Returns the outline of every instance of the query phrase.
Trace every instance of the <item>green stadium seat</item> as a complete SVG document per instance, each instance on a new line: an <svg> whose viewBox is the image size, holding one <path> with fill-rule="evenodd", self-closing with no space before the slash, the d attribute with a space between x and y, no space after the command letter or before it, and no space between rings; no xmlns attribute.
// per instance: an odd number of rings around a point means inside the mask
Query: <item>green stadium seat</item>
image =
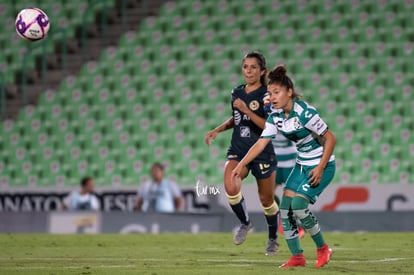
<svg viewBox="0 0 414 275"><path fill-rule="evenodd" d="M96 177L98 186L135 186L148 177L148 171L152 161L161 161L168 164L168 174L176 178L179 183L193 185L199 176L208 183L221 184L223 164L231 132L224 133L210 148L203 144L204 133L230 116L230 89L242 81L238 59L248 50L259 49L265 53L269 68L280 62L284 62L294 77L296 87L320 112L338 138L336 152L339 168L334 182L371 183L412 182L410 160L414 151L401 149L413 143L411 116L413 111L412 82L408 76L414 67L409 60L412 55L411 29L410 20L413 8L408 1L373 2L297 1L289 2L277 1L271 3L229 0L221 1L168 2L160 9L160 15L146 18L137 32L132 31L125 33L117 47L107 48L97 62L86 63L78 77L69 77L62 81L58 91L47 91L40 99L36 110L26 109L15 124L8 122L2 127L5 134L0 141L2 149L10 138L15 143L3 155L7 167L0 180L11 186L76 186L80 177L88 173ZM79 24L79 16L74 16L79 8L71 2L59 1L50 5L59 16L66 16L69 25ZM16 171L30 162L33 167L15 181ZM2 58L17 60L21 57L13 50L5 50ZM24 41L7 39L7 45L22 46ZM280 30L279 34L274 32L275 23ZM95 6L97 10L103 9L103 4ZM0 14L4 10L0 3Z"/></svg>

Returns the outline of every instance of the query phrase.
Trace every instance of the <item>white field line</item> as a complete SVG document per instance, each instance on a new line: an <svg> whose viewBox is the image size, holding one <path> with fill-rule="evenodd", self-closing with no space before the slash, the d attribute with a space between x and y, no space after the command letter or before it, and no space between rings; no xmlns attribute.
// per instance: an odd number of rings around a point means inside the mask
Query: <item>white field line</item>
<svg viewBox="0 0 414 275"><path fill-rule="evenodd" d="M108 269L129 268L135 268L138 266L134 265L129 265L131 264L127 265L95 265L86 267L84 266L66 266L64 267L58 266L9 266L1 267L2 270L37 270L56 269L67 269L71 270L84 269Z"/></svg>
<svg viewBox="0 0 414 275"><path fill-rule="evenodd" d="M139 267L135 264L119 265L94 265L88 264L88 266L82 265L74 266L73 264L70 266L41 266L43 265L35 266L1 266L1 270L52 270L61 269L72 270L95 269L114 269L125 268L129 269ZM210 262L218 264L224 264L227 266L233 266L237 267L244 266L250 266L255 263L269 263L269 260L261 260L239 259L234 259L232 260L228 259L224 260L220 259L203 259L201 260L196 260L199 262ZM354 263L361 263L363 264L370 263L395 262L396 261L413 260L414 258L386 258L382 259L362 260L331 260L331 262ZM134 259L104 258L107 259L124 261L127 260L134 260L140 262L146 262L151 261L156 262L165 261L162 259L156 259L152 258L146 259ZM49 258L48 261L67 261L71 259L65 258ZM89 261L102 260L102 258L83 258L84 261ZM46 259L44 258L25 258L30 260L41 259Z"/></svg>
<svg viewBox="0 0 414 275"><path fill-rule="evenodd" d="M357 260L337 260L333 259L329 262L355 263L373 263L390 262L399 261L410 260L414 260L414 258L384 258L382 259L377 259ZM239 259L226 260L222 259L201 259L196 261L200 262L204 262L225 263L269 263L269 260L259 260Z"/></svg>
<svg viewBox="0 0 414 275"><path fill-rule="evenodd" d="M91 258L80 257L82 258L60 257L14 257L10 258L6 257L0 257L0 262L4 262L17 261L57 261L55 262L62 261L66 262L68 261L72 261L85 262L92 261L90 262L99 261L143 261L143 259L141 258L133 258L111 257L105 257L101 258L97 257ZM157 258L146 258L145 261L163 261L163 259Z"/></svg>
<svg viewBox="0 0 414 275"><path fill-rule="evenodd" d="M69 262L76 261L72 264L80 263L102 261L127 262L125 261L142 262L158 262L165 261L165 259L159 258L113 258L109 257L103 258L66 258L52 257L48 258L34 257L14 258L12 259L5 257L0 258L0 262L5 262L9 263L15 261L13 262L26 261L35 261L40 262L44 261L51 262ZM263 263L267 263L271 262L271 257L265 260L257 259L227 259L206 258L202 259L192 259L198 262L227 263L242 264ZM414 256L410 258L387 258L377 259L355 260L338 260L332 259L331 262L354 263L374 263L389 262L409 260L414 260ZM106 267L106 266L114 268L121 267L136 266L134 265L100 265L94 266L92 263L91 267L100 267L98 266ZM79 268L77 267L71 267L74 268Z"/></svg>
<svg viewBox="0 0 414 275"><path fill-rule="evenodd" d="M334 262L338 262L355 263L374 263L389 262L402 261L406 260L410 260L414 259L414 258L383 258L385 259L381 259L365 260L349 260L345 261L337 260L331 260Z"/></svg>

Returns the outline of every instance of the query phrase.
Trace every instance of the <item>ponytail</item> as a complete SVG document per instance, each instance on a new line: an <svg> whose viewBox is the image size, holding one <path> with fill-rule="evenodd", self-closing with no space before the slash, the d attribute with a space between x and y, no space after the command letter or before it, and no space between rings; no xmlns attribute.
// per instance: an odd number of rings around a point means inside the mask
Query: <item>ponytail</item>
<svg viewBox="0 0 414 275"><path fill-rule="evenodd" d="M295 92L294 87L294 85L292 80L287 74L286 76L287 71L285 66L283 65L278 65L272 70L268 73L268 85L275 84L277 84L284 87L289 90L290 88L292 91L292 97L293 99L300 98L299 94Z"/></svg>

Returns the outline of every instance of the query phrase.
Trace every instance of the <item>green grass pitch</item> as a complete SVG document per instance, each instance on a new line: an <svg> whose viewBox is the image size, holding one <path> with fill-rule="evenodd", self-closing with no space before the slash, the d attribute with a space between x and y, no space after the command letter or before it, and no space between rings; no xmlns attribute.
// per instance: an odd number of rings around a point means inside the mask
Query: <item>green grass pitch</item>
<svg viewBox="0 0 414 275"><path fill-rule="evenodd" d="M206 233L204 234L118 235L84 235L8 234L0 235L0 274L35 274L57 275L64 274L180 274L345 274L414 274L414 233L335 233L325 234L325 238L334 249L334 253L331 262L321 269L314 268L316 250L308 235L302 241L308 263L306 267L283 270L276 268L290 257L283 237L280 241L281 245L279 255L267 258L264 254L266 238L265 233L251 233L245 243L239 246L232 245L232 234Z"/></svg>

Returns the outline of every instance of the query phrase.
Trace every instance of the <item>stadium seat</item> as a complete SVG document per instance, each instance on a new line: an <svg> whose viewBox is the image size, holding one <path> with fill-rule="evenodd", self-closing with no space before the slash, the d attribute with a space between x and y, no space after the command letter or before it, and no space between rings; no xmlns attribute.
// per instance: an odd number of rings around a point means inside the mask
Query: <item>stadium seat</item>
<svg viewBox="0 0 414 275"><path fill-rule="evenodd" d="M410 22L413 6L406 1L389 1L380 5L374 1L275 1L268 5L261 2L228 0L224 1L172 1L164 4L158 16L151 16L144 19L138 31L129 31L122 36L117 47L108 47L97 62L85 63L79 76L63 78L58 91L48 91L40 98L36 108L23 110L15 123L5 122L0 143L3 149L7 141L13 141L12 146L3 153L4 161L1 180L13 186L75 186L82 175L90 174L97 178L97 184L101 186L135 186L148 177L149 167L154 160L168 163L168 174L176 178L179 184L193 185L198 177L203 177L207 183L218 184L222 182L222 172L225 155L230 138L230 131L220 135L211 147L204 146L204 133L230 117L230 89L242 81L240 74L240 61L244 53L250 50L261 50L266 56L269 68L281 62L286 64L295 81L296 88L312 105L316 106L338 138L335 154L340 166L334 181L356 183L413 181L408 170L413 151L400 149L413 143L411 116L413 111L412 82L408 75L412 70L412 29ZM79 16L75 16L78 7L70 1L51 1L50 16L58 15L67 18L69 26L79 25ZM0 38L0 45L9 45L0 59L0 65L7 59L14 61L21 59L10 47L23 47L24 41L9 39L3 34ZM17 10L12 0L0 5L0 12L10 14ZM27 169L22 177L15 179L18 169ZM4 30L14 28L11 22L2 26Z"/></svg>
<svg viewBox="0 0 414 275"><path fill-rule="evenodd" d="M0 36L0 45L2 45L2 54L0 57L0 64L7 64L7 70L4 70L7 84L15 81L15 74L22 69L22 57L24 54L27 68L34 68L36 58L42 54L42 46L44 43L47 53L53 52L53 41L58 41L62 37L54 34L59 32L61 27L65 28L67 37L74 36L75 27L83 22L83 18L89 7L94 12L88 12L86 22L92 22L95 13L101 9L105 8L109 8L113 6L115 1L110 0L100 1L89 1L80 4L76 1L68 2L63 0L51 1L14 1L6 0L0 7L1 18L0 22L3 29ZM22 9L31 6L41 7L47 14L53 26L50 31L49 35L50 39L35 43L30 43L18 37L14 29L14 22L16 14Z"/></svg>

